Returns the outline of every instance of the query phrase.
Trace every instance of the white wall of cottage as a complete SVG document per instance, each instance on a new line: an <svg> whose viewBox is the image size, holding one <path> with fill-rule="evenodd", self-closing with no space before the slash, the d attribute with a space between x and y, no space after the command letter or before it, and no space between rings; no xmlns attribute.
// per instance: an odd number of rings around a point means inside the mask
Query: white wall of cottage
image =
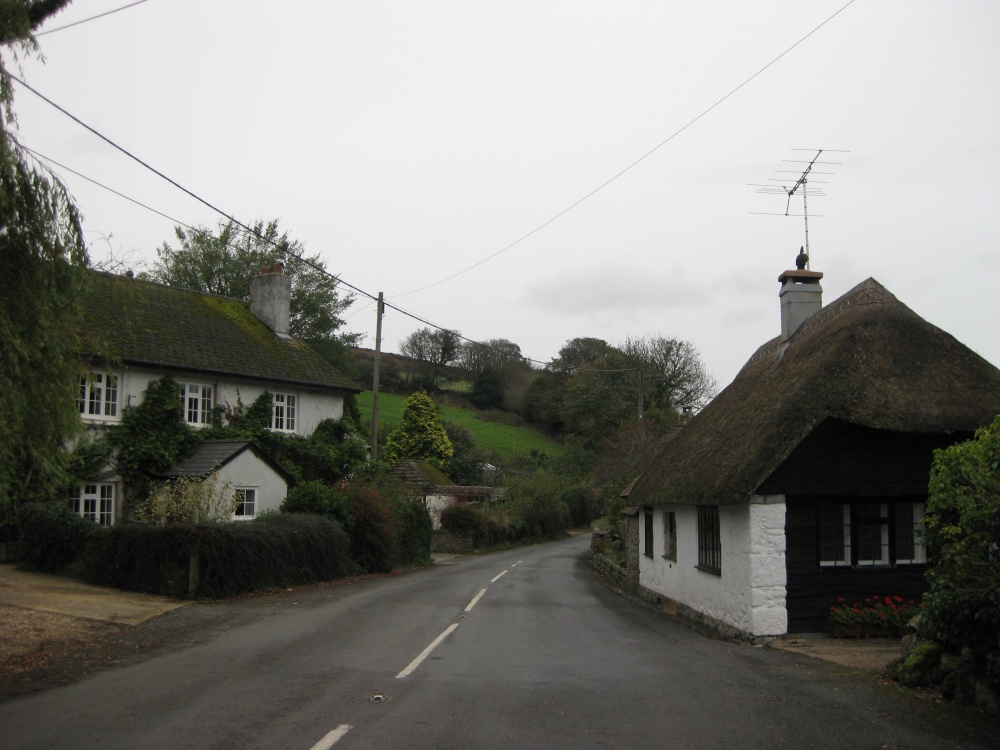
<svg viewBox="0 0 1000 750"><path fill-rule="evenodd" d="M288 491L287 482L265 462L257 459L250 450L246 450L221 468L218 473L218 478L221 483L229 482L233 488L253 488L257 490L255 515L270 510L278 510Z"/></svg>
<svg viewBox="0 0 1000 750"><path fill-rule="evenodd" d="M654 509L652 558L639 554L639 584L645 588L749 635L759 636L784 634L787 630L787 612L785 606L785 545L784 522L785 508L783 496L755 496L750 504L719 507L721 551L721 575L698 569L697 507L692 505L659 506ZM676 561L665 559L665 517L668 512L675 513L677 548ZM640 552L645 549L645 525L640 521Z"/></svg>
<svg viewBox="0 0 1000 750"><path fill-rule="evenodd" d="M194 382L213 386L214 403L236 405L239 400L247 407L266 390L275 393L295 394L297 400L295 434L309 436L323 419L340 419L343 415L343 394L276 383L264 383L235 379L228 379L194 373L171 372L172 377L179 382ZM137 405L142 402L143 395L150 382L163 377L164 372L148 368L129 367L111 369L119 378L118 415L116 419L83 419L88 424L112 424L120 421L122 409L127 405Z"/></svg>

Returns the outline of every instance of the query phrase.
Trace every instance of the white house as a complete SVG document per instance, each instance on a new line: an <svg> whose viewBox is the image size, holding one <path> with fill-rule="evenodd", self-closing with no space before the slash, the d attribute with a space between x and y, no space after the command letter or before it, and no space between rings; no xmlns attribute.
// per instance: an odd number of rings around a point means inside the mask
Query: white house
<svg viewBox="0 0 1000 750"><path fill-rule="evenodd" d="M92 372L80 378L79 409L84 423L91 429L113 428L121 420L124 407L139 404L149 383L168 375L178 382L184 420L195 429L210 425L215 407L251 403L266 391L274 395L270 429L308 437L322 420L342 418L345 394L361 390L306 345L289 335L291 279L277 262L252 280L250 305L238 300L105 273L92 273L81 295L85 325L99 355L92 355ZM121 516L122 480L111 466L100 476L71 493L70 506L84 516L108 526ZM241 454L238 465L262 460L259 448ZM270 487L268 505L278 504L276 484ZM268 477L268 468L261 466L260 473Z"/></svg>
<svg viewBox="0 0 1000 750"><path fill-rule="evenodd" d="M652 466L633 484L627 501L638 510L637 548L631 551L639 593L674 610L734 634L765 636L824 630L830 607L842 596L851 600L873 595L920 596L926 588L927 559L921 529L933 451L969 437L1000 412L1000 370L910 310L874 279L866 280L827 307L821 307L820 273L806 270L801 266L780 276L781 335L762 345L724 391L671 438Z"/></svg>
<svg viewBox="0 0 1000 750"><path fill-rule="evenodd" d="M255 444L249 441L204 441L191 457L164 473L163 478L189 477L202 479L214 476L221 487L227 485L233 489L239 499L239 503L235 511L234 520L248 520L265 511L277 511L287 496L289 477L285 471Z"/></svg>

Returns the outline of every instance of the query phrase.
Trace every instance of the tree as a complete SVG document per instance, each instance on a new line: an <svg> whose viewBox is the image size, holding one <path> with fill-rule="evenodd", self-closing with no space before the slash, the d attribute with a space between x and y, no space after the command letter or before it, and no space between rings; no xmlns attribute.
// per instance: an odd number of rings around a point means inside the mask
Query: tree
<svg viewBox="0 0 1000 750"><path fill-rule="evenodd" d="M925 538L929 556L934 565L928 572L929 590L924 596L924 630L953 653L968 652L973 664L984 665L989 683L996 690L1000 690L1000 528L1000 419L999 415L990 426L979 430L973 440L936 451L930 477Z"/></svg>
<svg viewBox="0 0 1000 750"><path fill-rule="evenodd" d="M67 453L63 446L82 428L77 405L82 333L76 300L80 287L86 280L87 255L79 216L64 185L55 176L32 160L17 141L10 74L0 57L0 256L4 258L4 293L0 297L0 441L0 523L8 518L28 498L48 499L66 483ZM0 5L0 42L15 58L38 51L32 32L49 16L62 9L70 0L20 1Z"/></svg>
<svg viewBox="0 0 1000 750"><path fill-rule="evenodd" d="M438 378L444 368L454 362L458 356L461 348L461 341L458 332L425 327L410 334L400 343L400 353L416 361L420 372L421 386L426 389L434 389Z"/></svg>
<svg viewBox="0 0 1000 750"><path fill-rule="evenodd" d="M430 462L447 473L454 450L446 432L439 420L434 403L426 392L416 392L404 401L401 424L388 435L385 453L387 460L394 463L400 460L409 459Z"/></svg>
<svg viewBox="0 0 1000 750"><path fill-rule="evenodd" d="M216 232L204 226L191 230L175 227L179 248L165 242L157 251L158 260L145 276L157 282L245 300L249 298L250 282L263 265L270 265L275 259L282 259L292 279L290 334L310 343L334 342L347 346L355 346L362 335L339 332L344 323L342 316L355 299L352 294L340 295L337 290L338 280L325 270L325 265L318 256L306 257L302 244L289 239L287 232L279 233L278 220L269 222L257 221L248 233L231 221L219 223Z"/></svg>
<svg viewBox="0 0 1000 750"><path fill-rule="evenodd" d="M457 485L481 485L483 481L483 464L487 462L487 455L478 445L474 434L466 427L461 424L445 421L443 425L453 448L453 455L449 463L449 476Z"/></svg>
<svg viewBox="0 0 1000 750"><path fill-rule="evenodd" d="M642 384L645 395L645 407L663 411L681 406L702 406L715 394L717 387L715 380L706 370L698 352L691 343L657 335L648 337L628 338L619 346L621 350L642 372Z"/></svg>
<svg viewBox="0 0 1000 750"><path fill-rule="evenodd" d="M511 408L513 399L510 390L529 373L530 369L517 344L505 339L493 339L482 343L476 342L468 342L461 348L460 363L472 381L472 392L470 397L474 405L481 409Z"/></svg>

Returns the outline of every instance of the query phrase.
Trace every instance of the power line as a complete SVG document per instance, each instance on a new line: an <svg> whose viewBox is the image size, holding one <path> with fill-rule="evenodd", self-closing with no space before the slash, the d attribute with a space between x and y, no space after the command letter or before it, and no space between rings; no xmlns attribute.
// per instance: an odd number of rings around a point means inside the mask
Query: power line
<svg viewBox="0 0 1000 750"><path fill-rule="evenodd" d="M58 27L34 34L35 38L73 27L101 18L138 5L148 1L146 0L137 0L136 2L87 18Z"/></svg>
<svg viewBox="0 0 1000 750"><path fill-rule="evenodd" d="M658 144L620 171L551 218L499 250L462 270L431 284L393 296L398 298L430 289L453 279L470 271L509 250L556 221L621 177L708 114L784 57L850 6L856 0L850 0L846 4L796 42L702 112Z"/></svg>

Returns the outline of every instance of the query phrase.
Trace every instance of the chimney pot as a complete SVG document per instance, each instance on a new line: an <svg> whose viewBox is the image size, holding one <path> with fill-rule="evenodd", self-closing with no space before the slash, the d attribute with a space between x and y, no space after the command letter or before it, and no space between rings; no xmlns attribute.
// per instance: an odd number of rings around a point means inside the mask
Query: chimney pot
<svg viewBox="0 0 1000 750"><path fill-rule="evenodd" d="M284 264L280 261L274 262L272 267L273 273L278 274L283 274L284 270Z"/></svg>
<svg viewBox="0 0 1000 750"><path fill-rule="evenodd" d="M268 275L270 272L270 266L266 265L262 265L260 270L260 274L263 275Z"/></svg>

